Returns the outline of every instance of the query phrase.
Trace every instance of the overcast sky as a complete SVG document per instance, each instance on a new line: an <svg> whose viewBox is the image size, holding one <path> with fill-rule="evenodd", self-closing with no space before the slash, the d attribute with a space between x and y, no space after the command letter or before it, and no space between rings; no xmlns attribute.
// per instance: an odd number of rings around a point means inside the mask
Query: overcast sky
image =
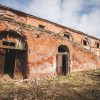
<svg viewBox="0 0 100 100"><path fill-rule="evenodd" d="M30 14L46 19L53 21L68 27L73 28L80 31L84 32L90 35L95 36L99 38L100 38L100 0L0 0L0 4L4 4L3 5L22 11L23 11Z"/></svg>

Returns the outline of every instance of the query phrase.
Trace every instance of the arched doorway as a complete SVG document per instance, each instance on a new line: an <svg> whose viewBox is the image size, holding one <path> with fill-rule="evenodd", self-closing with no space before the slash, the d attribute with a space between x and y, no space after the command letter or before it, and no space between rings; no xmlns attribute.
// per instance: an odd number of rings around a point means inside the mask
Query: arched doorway
<svg viewBox="0 0 100 100"><path fill-rule="evenodd" d="M27 55L27 45L25 41L25 37L20 34L17 33L17 32L10 30L11 31L6 31L0 32L0 77L5 78L17 79L21 79L26 78L26 73L25 69L26 71Z"/></svg>
<svg viewBox="0 0 100 100"><path fill-rule="evenodd" d="M56 58L57 68L57 74L60 75L66 75L68 73L69 69L69 51L68 47L64 45L60 45L58 48L58 53Z"/></svg>

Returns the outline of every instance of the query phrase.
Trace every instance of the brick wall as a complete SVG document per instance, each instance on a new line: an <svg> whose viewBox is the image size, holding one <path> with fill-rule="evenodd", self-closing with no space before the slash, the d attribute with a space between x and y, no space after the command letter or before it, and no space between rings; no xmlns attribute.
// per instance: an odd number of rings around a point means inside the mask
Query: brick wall
<svg viewBox="0 0 100 100"><path fill-rule="evenodd" d="M95 42L99 41L98 42L100 45L100 40L98 39L93 38L86 35L80 34L79 33L75 31L71 31L71 30L64 27L57 26L57 25L51 22L46 21L42 19L34 17L24 14L15 12L11 10L4 10L3 7L0 11L1 16L0 17L0 32L5 31L13 30L14 31L22 36L25 36L25 40L27 44L27 63L29 72L28 74L28 78L41 77L53 76L57 75L56 70L57 64L56 60L56 56L58 53L58 47L61 45L65 45L69 50L69 61L68 59L69 64L70 72L75 71L89 70L92 69L100 68L100 48L97 48ZM88 46L83 46L82 41L84 38L88 38L89 42L90 41ZM69 38L64 37L64 34L70 34L70 35L72 39L67 39ZM43 28L45 29L40 29L39 26L40 25L46 26Z"/></svg>

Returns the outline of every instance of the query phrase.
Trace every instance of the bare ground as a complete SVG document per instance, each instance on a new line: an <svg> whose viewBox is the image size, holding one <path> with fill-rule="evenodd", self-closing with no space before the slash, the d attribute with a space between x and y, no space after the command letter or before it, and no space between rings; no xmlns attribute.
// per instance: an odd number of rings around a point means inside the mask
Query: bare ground
<svg viewBox="0 0 100 100"><path fill-rule="evenodd" d="M77 72L69 74L65 76L58 76L54 78L50 78L38 80L39 79L27 80L22 81L24 80L15 81L17 80L11 81L0 81L0 100L100 100L100 69L93 71L81 72Z"/></svg>

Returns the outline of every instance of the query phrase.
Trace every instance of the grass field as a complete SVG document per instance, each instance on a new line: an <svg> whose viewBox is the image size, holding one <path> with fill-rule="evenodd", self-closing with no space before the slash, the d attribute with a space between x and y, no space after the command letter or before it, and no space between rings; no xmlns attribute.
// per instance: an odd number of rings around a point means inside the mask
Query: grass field
<svg viewBox="0 0 100 100"><path fill-rule="evenodd" d="M100 69L94 71L80 72L76 72L69 74L65 76L58 76L54 78L50 78L38 80L37 79L31 80L27 80L21 81L23 80L17 81L8 81L10 82L4 81L0 81L0 100L100 100Z"/></svg>

